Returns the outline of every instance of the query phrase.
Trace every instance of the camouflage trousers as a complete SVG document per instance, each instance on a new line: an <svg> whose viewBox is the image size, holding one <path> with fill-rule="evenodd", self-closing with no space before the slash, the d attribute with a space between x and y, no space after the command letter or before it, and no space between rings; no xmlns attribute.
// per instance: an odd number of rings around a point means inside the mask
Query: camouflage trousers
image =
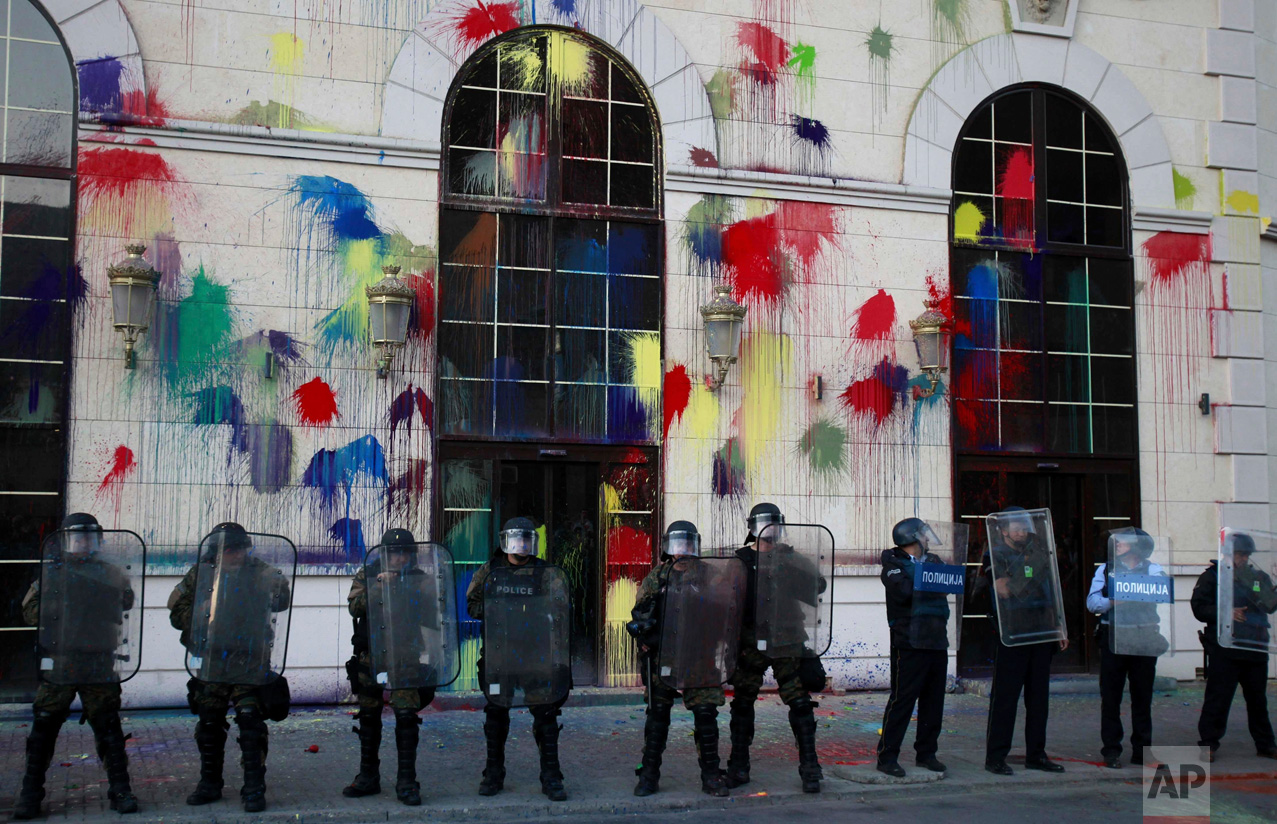
<svg viewBox="0 0 1277 824"><path fill-rule="evenodd" d="M259 687L254 685L235 685L210 683L192 677L188 682L188 704L192 713L197 715L208 714L218 714L225 715L229 707L233 706L236 710L253 708L261 711Z"/></svg>
<svg viewBox="0 0 1277 824"><path fill-rule="evenodd" d="M118 713L121 707L122 686L116 683L89 685L57 685L41 682L38 687L32 710L37 713L44 712L64 719L69 713L72 704L78 692L81 699L85 718L91 721L112 713Z"/></svg>
<svg viewBox="0 0 1277 824"><path fill-rule="evenodd" d="M762 686L766 670L770 667L778 684L780 697L787 706L802 698L810 699L810 693L803 687L800 676L800 658L784 658L772 659L757 649L755 644L742 644L737 661L736 670L730 680L737 698L746 701L756 701Z"/></svg>
<svg viewBox="0 0 1277 824"><path fill-rule="evenodd" d="M392 709L404 709L416 712L427 706L433 701L435 690L431 688L390 689L388 702L383 697L385 690L383 686L376 682L371 670L371 657L366 653L360 653L357 657L357 681L351 685L360 708L380 711L384 703L389 703Z"/></svg>

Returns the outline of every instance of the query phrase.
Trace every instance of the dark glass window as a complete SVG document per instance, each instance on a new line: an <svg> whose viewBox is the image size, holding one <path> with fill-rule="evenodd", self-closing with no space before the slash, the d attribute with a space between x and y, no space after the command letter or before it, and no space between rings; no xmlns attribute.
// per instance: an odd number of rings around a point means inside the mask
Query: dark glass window
<svg viewBox="0 0 1277 824"><path fill-rule="evenodd" d="M1097 116L1070 96L1050 89L1031 87L1007 91L986 102L966 123L955 154L951 268L955 329L952 389L956 446L962 451L1132 455L1135 451L1135 387L1133 283L1125 166L1115 141Z"/></svg>
<svg viewBox="0 0 1277 824"><path fill-rule="evenodd" d="M555 29L522 29L483 48L460 70L451 93L445 127L444 188L440 222L439 361L442 436L639 442L653 439L660 421L662 263L657 122L649 97L629 67L584 35Z"/></svg>
<svg viewBox="0 0 1277 824"><path fill-rule="evenodd" d="M0 701L24 698L35 689L34 634L21 620L20 603L34 575L42 538L55 528L63 507L66 444L64 419L69 379L71 308L79 278L72 266L75 189L74 172L75 103L73 67L67 51L46 14L27 0L0 2L0 222L0 457L0 624Z"/></svg>

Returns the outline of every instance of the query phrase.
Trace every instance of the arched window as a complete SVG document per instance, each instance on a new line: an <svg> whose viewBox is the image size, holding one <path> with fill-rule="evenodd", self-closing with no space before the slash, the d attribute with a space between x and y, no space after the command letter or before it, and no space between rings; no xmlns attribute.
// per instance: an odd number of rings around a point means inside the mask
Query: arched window
<svg viewBox="0 0 1277 824"><path fill-rule="evenodd" d="M438 356L441 437L642 443L654 441L660 426L662 265L660 132L651 98L633 70L605 46L579 32L545 27L521 28L480 48L460 70L446 100L441 181Z"/></svg>
<svg viewBox="0 0 1277 824"><path fill-rule="evenodd" d="M0 618L0 641L0 696L12 696L34 688L35 674L30 652L32 639L19 614L19 604L35 570L42 536L55 528L62 509L66 474L66 402L69 385L71 303L79 294L79 279L72 266L75 192L75 75L70 55L51 20L34 2L12 0L0 6L0 86L3 94L0 130L0 456L0 562L0 603L5 605Z"/></svg>
<svg viewBox="0 0 1277 824"><path fill-rule="evenodd" d="M999 94L979 108L963 128L954 156L951 274L956 329L953 382L955 445L959 451L1130 456L1135 453L1135 380L1132 260L1126 170L1118 145L1102 121L1066 92L1044 88L1018 89Z"/></svg>
<svg viewBox="0 0 1277 824"><path fill-rule="evenodd" d="M1069 92L1050 86L1020 86L999 92L976 109L963 128L954 152L951 236L951 289L955 330L952 385L955 511L972 529L967 561L978 570L986 541L983 514L1013 505L1050 508L1069 637L1078 640L1052 662L1057 671L1084 671L1097 657L1090 615L1082 608L1096 566L1105 560L1107 530L1139 523L1137 448L1134 289L1127 173L1118 143L1101 118ZM991 605L972 587L965 606L959 669L963 674L982 674L991 668L996 646L985 614Z"/></svg>

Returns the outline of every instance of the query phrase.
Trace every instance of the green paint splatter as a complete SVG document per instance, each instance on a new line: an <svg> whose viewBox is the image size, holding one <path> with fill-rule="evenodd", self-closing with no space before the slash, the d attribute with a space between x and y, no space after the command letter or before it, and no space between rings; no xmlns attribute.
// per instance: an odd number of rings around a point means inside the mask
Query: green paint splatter
<svg viewBox="0 0 1277 824"><path fill-rule="evenodd" d="M736 76L731 72L725 69L719 69L705 86L711 105L712 112L715 118L720 120L730 118L737 108L737 84Z"/></svg>
<svg viewBox="0 0 1277 824"><path fill-rule="evenodd" d="M1191 179L1172 167L1174 192L1177 208L1182 209L1192 209L1194 200L1197 193L1196 186Z"/></svg>
<svg viewBox="0 0 1277 824"><path fill-rule="evenodd" d="M944 20L960 35L967 15L966 0L935 0L933 11L935 16Z"/></svg>
<svg viewBox="0 0 1277 824"><path fill-rule="evenodd" d="M1007 34L1012 34L1014 30L1014 25L1010 7L1010 3L1016 0L1004 0L1003 7L1003 18L1004 32Z"/></svg>
<svg viewBox="0 0 1277 824"><path fill-rule="evenodd" d="M298 111L290 105L271 100L264 103L253 101L236 112L227 119L228 123L239 125L258 126L270 128L287 128L303 130L326 130L308 116Z"/></svg>
<svg viewBox="0 0 1277 824"><path fill-rule="evenodd" d="M415 244L400 231L395 230L385 236L382 254L387 261L399 265L404 273L419 273L433 269L436 258L436 252L432 246Z"/></svg>
<svg viewBox="0 0 1277 824"><path fill-rule="evenodd" d="M792 47L790 60L787 65L795 69L798 78L813 83L815 79L814 70L814 64L816 57L816 47L799 42L795 42Z"/></svg>
<svg viewBox="0 0 1277 824"><path fill-rule="evenodd" d="M874 27L865 43L868 48L871 57L883 60L889 60L894 49L893 42L893 35L879 26Z"/></svg>
<svg viewBox="0 0 1277 824"><path fill-rule="evenodd" d="M972 243L978 242L980 233L987 219L979 207L970 201L966 201L959 205L954 214L954 240Z"/></svg>
<svg viewBox="0 0 1277 824"><path fill-rule="evenodd" d="M799 449L807 458L812 471L820 475L836 474L844 470L847 464L845 449L847 435L844 429L824 419L818 419L810 425L798 442Z"/></svg>
<svg viewBox="0 0 1277 824"><path fill-rule="evenodd" d="M930 34L933 70L948 60L954 50L966 44L965 26L969 20L968 0L933 0L933 6L930 25Z"/></svg>
<svg viewBox="0 0 1277 824"><path fill-rule="evenodd" d="M162 347L163 372L172 391L181 392L202 385L226 363L234 335L234 315L230 298L230 286L216 283L201 264L193 277L190 294L181 300L176 309L176 318L171 320L177 327L165 336L167 345Z"/></svg>

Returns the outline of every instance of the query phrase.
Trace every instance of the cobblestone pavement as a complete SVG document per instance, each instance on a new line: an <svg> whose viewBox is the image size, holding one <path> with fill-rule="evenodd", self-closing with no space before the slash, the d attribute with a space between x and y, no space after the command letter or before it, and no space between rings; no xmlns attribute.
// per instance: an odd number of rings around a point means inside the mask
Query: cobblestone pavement
<svg viewBox="0 0 1277 824"><path fill-rule="evenodd" d="M760 701L753 755L753 782L724 800L700 794L689 712L676 707L659 794L645 799L633 798L634 770L642 745L643 708L638 705L565 707L561 748L569 801L553 805L539 791L537 756L527 711L515 711L508 750L506 791L490 799L475 794L483 764L482 713L470 709L424 710L418 766L425 805L409 809L394 801L393 733L382 744L382 795L364 799L346 799L339 793L357 770L357 739L351 732L353 706L298 708L287 721L271 725L266 814L243 814L237 792L240 780L233 726L228 744L226 799L205 807L188 807L182 802L198 775L192 716L183 711L131 711L124 714L133 784L143 809L131 822L380 821L399 819L522 821L569 815L589 821L616 814L649 816L685 810L736 810L751 817L774 805L810 804L814 813L842 800L863 805L866 798L925 798L926 793L943 794L1088 786L1119 787L1140 782L1137 769L1110 770L1099 767L1098 695L1053 695L1048 749L1069 771L1057 777L1017 770L1013 778L997 778L982 770L987 699L972 694L948 696L939 756L951 767L944 781L924 786L871 786L846 779L872 761L886 693L855 693L820 697L818 744L827 779L821 796L801 794L794 746L784 707L772 693ZM114 821L118 817L107 809L105 776L93 751L92 732L73 717L64 728L48 778L47 814L50 820ZM1277 762L1256 757L1245 727L1245 713L1239 697L1213 775L1220 779L1277 786ZM0 815L9 815L22 771L30 709L11 705L0 709ZM1155 743L1194 745L1201 685L1187 685L1154 698ZM912 771L912 730L901 764ZM724 759L727 751L727 712L720 714ZM1022 749L1009 760L1022 762Z"/></svg>

